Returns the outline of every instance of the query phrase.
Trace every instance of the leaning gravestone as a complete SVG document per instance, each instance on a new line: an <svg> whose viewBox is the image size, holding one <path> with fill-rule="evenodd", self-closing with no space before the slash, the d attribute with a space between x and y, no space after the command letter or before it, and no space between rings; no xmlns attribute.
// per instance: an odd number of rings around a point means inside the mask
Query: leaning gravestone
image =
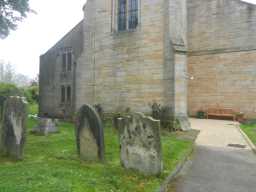
<svg viewBox="0 0 256 192"><path fill-rule="evenodd" d="M0 154L18 160L22 159L23 155L23 150L25 142L25 123L27 114L26 113L26 104L22 98L20 97L10 97L4 102L3 113L1 118L0 131Z"/></svg>
<svg viewBox="0 0 256 192"><path fill-rule="evenodd" d="M58 133L59 131L57 125L56 120L48 118L39 118L38 121L38 126L34 128L31 132L35 134L43 135L47 135L51 133Z"/></svg>
<svg viewBox="0 0 256 192"><path fill-rule="evenodd" d="M121 158L121 162L124 167L128 169L133 169L138 171L146 175L160 175L163 167L162 158L161 148L160 131L160 120L154 120L153 118L144 116L144 114L140 113L135 113L118 119L118 124L120 145L121 149L120 154Z"/></svg>
<svg viewBox="0 0 256 192"><path fill-rule="evenodd" d="M77 118L76 127L76 138L78 153L80 156L81 160L91 161L104 160L104 135L102 123L100 118L98 114L94 108L89 105L85 105L80 108Z"/></svg>

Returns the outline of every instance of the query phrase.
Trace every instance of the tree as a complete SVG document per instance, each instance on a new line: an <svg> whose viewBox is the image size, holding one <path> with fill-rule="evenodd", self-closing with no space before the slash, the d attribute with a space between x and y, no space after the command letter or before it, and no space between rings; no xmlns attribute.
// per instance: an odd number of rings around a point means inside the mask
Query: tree
<svg viewBox="0 0 256 192"><path fill-rule="evenodd" d="M15 74L14 67L9 63L8 62L5 66L5 68L4 81L7 83L12 83L14 82L14 78Z"/></svg>
<svg viewBox="0 0 256 192"><path fill-rule="evenodd" d="M15 30L17 26L18 22L22 21L27 15L27 13L31 12L32 11L29 6L29 0L0 0L0 38L5 38L9 35L10 31L11 30Z"/></svg>
<svg viewBox="0 0 256 192"><path fill-rule="evenodd" d="M14 67L11 63L3 63L5 62L0 60L0 83L5 83L14 84L19 87L29 86L30 84L31 79L25 75L16 73Z"/></svg>

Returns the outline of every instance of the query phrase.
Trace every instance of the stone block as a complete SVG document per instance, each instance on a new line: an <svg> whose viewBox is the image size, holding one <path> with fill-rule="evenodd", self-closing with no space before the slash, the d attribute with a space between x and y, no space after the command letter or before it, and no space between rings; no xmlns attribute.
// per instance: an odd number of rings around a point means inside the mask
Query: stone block
<svg viewBox="0 0 256 192"><path fill-rule="evenodd" d="M176 119L178 120L180 128L182 131L188 131L192 129L191 126L191 125L187 116L177 116Z"/></svg>

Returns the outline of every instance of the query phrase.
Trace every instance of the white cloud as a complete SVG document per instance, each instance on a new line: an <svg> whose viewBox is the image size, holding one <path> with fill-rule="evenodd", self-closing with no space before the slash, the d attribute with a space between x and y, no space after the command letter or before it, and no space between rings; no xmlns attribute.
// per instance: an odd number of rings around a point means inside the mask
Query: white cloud
<svg viewBox="0 0 256 192"><path fill-rule="evenodd" d="M17 30L12 32L8 38L4 40L0 40L0 59L4 59L6 61L10 61L14 65L17 72L33 77L37 75L39 70L39 56L49 49L53 45L82 19L83 15L82 8L86 0L53 0L45 0L41 1L35 0L30 0L31 8L35 10L38 14L31 14L19 25Z"/></svg>

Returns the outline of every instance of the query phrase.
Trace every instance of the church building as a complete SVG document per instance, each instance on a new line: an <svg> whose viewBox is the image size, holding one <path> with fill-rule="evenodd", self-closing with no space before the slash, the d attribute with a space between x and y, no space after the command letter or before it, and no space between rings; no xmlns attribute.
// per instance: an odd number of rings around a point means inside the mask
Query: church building
<svg viewBox="0 0 256 192"><path fill-rule="evenodd" d="M100 104L106 113L115 113L128 107L134 112L150 112L152 103L156 102L164 106L172 106L174 116L186 117L195 115L199 110L205 110L210 107L218 106L224 108L230 108L238 112L243 112L247 118L256 118L256 6L240 0L88 0L83 8L84 14L84 19L50 49L40 57L40 115L55 117L71 116L84 104Z"/></svg>

